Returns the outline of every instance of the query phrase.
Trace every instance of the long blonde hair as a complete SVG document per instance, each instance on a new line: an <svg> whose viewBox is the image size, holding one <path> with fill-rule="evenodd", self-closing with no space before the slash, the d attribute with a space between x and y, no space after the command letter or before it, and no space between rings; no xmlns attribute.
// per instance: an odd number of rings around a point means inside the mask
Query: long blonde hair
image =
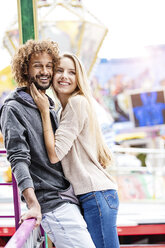
<svg viewBox="0 0 165 248"><path fill-rule="evenodd" d="M109 149L104 140L96 115L93 105L92 97L93 98L90 88L86 72L83 65L77 56L73 54L67 53L65 53L60 56L60 58L65 58L65 57L70 59L74 62L76 74L77 84L78 87L76 89L71 95L70 97L71 97L75 95L82 95L87 99L88 103L89 109L88 108L89 114L90 128L92 132L95 136L97 147L98 160L102 167L105 168L112 162L111 154Z"/></svg>

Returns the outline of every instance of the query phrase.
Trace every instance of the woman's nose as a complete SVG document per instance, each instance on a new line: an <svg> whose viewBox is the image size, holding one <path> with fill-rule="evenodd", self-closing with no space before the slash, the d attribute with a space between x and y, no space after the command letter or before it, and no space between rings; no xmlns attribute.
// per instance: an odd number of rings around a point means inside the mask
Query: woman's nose
<svg viewBox="0 0 165 248"><path fill-rule="evenodd" d="M67 72L65 71L63 71L62 76L62 78L67 78Z"/></svg>

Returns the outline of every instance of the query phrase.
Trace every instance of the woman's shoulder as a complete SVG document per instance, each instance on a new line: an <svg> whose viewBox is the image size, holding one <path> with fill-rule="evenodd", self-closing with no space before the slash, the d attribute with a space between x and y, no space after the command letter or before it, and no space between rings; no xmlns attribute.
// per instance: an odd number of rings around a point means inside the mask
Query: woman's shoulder
<svg viewBox="0 0 165 248"><path fill-rule="evenodd" d="M84 114L86 115L88 107L88 102L85 96L81 95L77 95L70 97L70 98L68 102L68 109L70 109L75 113L77 113L80 117L80 115L84 115Z"/></svg>
<svg viewBox="0 0 165 248"><path fill-rule="evenodd" d="M76 106L82 105L83 104L87 104L88 101L87 100L85 96L81 95L77 94L79 95L72 96L69 100L70 103L72 104L76 104Z"/></svg>

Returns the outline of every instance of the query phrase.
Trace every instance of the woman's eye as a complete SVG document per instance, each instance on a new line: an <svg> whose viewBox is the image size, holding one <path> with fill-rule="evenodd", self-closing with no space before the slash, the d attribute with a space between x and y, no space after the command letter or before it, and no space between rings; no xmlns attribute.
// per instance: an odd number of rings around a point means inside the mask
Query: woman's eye
<svg viewBox="0 0 165 248"><path fill-rule="evenodd" d="M75 75L75 72L73 71L69 72L73 75Z"/></svg>

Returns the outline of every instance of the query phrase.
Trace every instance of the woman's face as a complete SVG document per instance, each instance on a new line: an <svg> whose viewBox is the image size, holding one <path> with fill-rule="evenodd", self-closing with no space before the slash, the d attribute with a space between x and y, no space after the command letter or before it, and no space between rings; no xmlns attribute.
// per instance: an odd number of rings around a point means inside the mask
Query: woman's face
<svg viewBox="0 0 165 248"><path fill-rule="evenodd" d="M53 81L53 87L58 97L68 97L74 92L77 87L77 83L76 72L74 63L71 58L66 57L62 57L60 60L60 63L56 69Z"/></svg>

